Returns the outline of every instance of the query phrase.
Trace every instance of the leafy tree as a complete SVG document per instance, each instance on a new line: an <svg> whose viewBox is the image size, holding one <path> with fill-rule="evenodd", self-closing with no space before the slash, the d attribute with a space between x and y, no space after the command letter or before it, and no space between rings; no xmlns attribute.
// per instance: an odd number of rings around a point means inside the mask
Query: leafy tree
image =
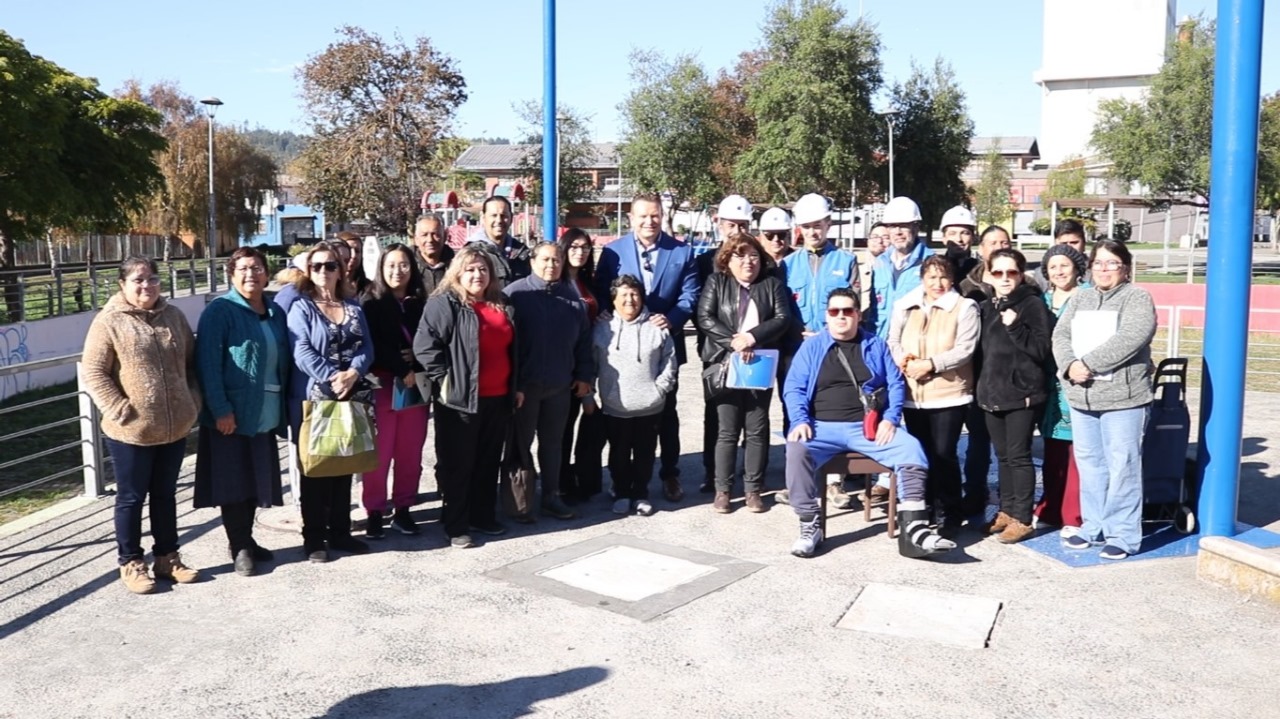
<svg viewBox="0 0 1280 719"><path fill-rule="evenodd" d="M137 101L113 98L101 91L94 79L79 77L45 59L31 55L20 41L0 30L0 270L14 267L16 241L41 237L53 229L120 229L163 180L154 155L165 147L165 140L157 131L162 119L158 112ZM3 288L10 321L23 319L16 283L6 278Z"/></svg>
<svg viewBox="0 0 1280 719"><path fill-rule="evenodd" d="M976 218L981 227L1009 222L1013 215L1013 206L1011 200L1011 170L1000 152L999 142L995 141L985 158L983 170L977 184L973 187L974 209Z"/></svg>
<svg viewBox="0 0 1280 719"><path fill-rule="evenodd" d="M1112 175L1127 183L1137 182L1147 188L1152 202L1206 206L1209 193L1209 166L1211 142L1215 23L1198 17L1183 25L1181 36L1170 45L1162 68L1153 78L1146 96L1138 101L1112 99L1099 102L1098 119L1092 134L1092 145L1113 163Z"/></svg>
<svg viewBox="0 0 1280 719"><path fill-rule="evenodd" d="M309 137L289 131L275 131L258 127L251 130L246 129L242 131L243 137L249 144L269 157L281 168L287 167L298 157L309 142Z"/></svg>
<svg viewBox="0 0 1280 719"><path fill-rule="evenodd" d="M1045 190L1041 193L1041 204L1044 209L1050 210L1056 200L1060 202L1085 198L1087 176L1084 160L1077 156L1069 156L1047 173ZM1096 231L1097 214L1094 209L1065 207L1059 206L1057 215L1059 220L1073 219L1080 221L1090 236ZM1052 234L1054 228L1050 227L1045 234ZM1050 218L1046 218L1046 223L1050 222Z"/></svg>
<svg viewBox="0 0 1280 719"><path fill-rule="evenodd" d="M591 140L586 120L576 109L561 105L557 110L559 137L559 186L557 194L558 211L563 215L570 204L589 198L595 189L591 175L587 171L595 162L595 149ZM544 204L543 191L543 165L542 102L535 100L528 100L515 106L516 112L529 127L529 133L523 154L517 166L518 172L529 181L526 191L526 199L529 204L540 206Z"/></svg>
<svg viewBox="0 0 1280 719"><path fill-rule="evenodd" d="M655 52L636 50L630 56L632 91L619 107L623 115L622 146L622 173L627 183L641 191L670 192L673 198L672 211L686 201L711 201L721 190L711 169L724 144L711 96L711 84L703 67L690 55L681 55L669 60Z"/></svg>
<svg viewBox="0 0 1280 719"><path fill-rule="evenodd" d="M450 136L456 108L467 99L466 84L453 59L436 49L424 36L407 45L399 36L392 42L357 27L345 26L338 29L339 39L300 67L301 96L312 123L313 139L299 159L303 199L310 204L323 206L330 217L339 222L366 217L376 228L404 232L413 221L422 189L448 168L438 149L441 141Z"/></svg>
<svg viewBox="0 0 1280 719"><path fill-rule="evenodd" d="M756 122L756 142L741 155L735 167L735 178L744 185L769 187L771 199L790 199L813 190L833 197L839 202L848 201L853 179L868 180L874 168L873 151L878 144L880 119L872 112L872 98L881 86L880 39L873 26L862 20L847 24L844 10L833 0L782 0L773 6L763 29L763 66L758 75L746 85L747 105Z"/></svg>
<svg viewBox="0 0 1280 719"><path fill-rule="evenodd" d="M756 79L764 65L764 54L758 50L741 52L732 71L720 69L711 90L711 99L713 106L713 117L723 144L713 161L711 169L717 185L723 190L735 190L749 198L763 198L769 195L768 184L740 183L734 179L734 168L738 157L755 143L757 135L756 121L747 106L747 85Z"/></svg>
<svg viewBox="0 0 1280 719"><path fill-rule="evenodd" d="M970 145L975 128L967 113L965 97L949 64L939 57L929 70L912 64L912 72L906 83L895 83L890 91L891 105L894 109L894 182L896 194L913 198L920 207L925 227L935 228L946 210L966 201L968 192L961 175L971 160ZM877 174L882 187L887 187L888 169L886 160ZM882 121L878 126L887 153L887 125Z"/></svg>
<svg viewBox="0 0 1280 719"><path fill-rule="evenodd" d="M1280 212L1280 91L1262 100L1259 134L1258 199L1258 206L1274 215Z"/></svg>

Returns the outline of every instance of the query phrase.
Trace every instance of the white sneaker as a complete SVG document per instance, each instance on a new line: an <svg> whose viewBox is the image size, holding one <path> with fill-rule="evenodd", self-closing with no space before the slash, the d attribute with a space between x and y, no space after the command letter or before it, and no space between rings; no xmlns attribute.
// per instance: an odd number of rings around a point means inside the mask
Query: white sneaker
<svg viewBox="0 0 1280 719"><path fill-rule="evenodd" d="M818 517L815 516L812 520L808 521L801 520L800 527L800 537L793 543L791 554L798 557L812 557L823 540L823 536Z"/></svg>
<svg viewBox="0 0 1280 719"><path fill-rule="evenodd" d="M622 515L624 516L630 513L630 508L631 502L629 499L621 498L615 500L612 507L612 512L617 515Z"/></svg>
<svg viewBox="0 0 1280 719"><path fill-rule="evenodd" d="M1063 526L1060 531L1060 538L1063 540L1079 535L1080 529L1079 527L1071 526Z"/></svg>
<svg viewBox="0 0 1280 719"><path fill-rule="evenodd" d="M654 512L654 508L652 504L646 500L638 500L635 504L635 513L641 516L651 516Z"/></svg>

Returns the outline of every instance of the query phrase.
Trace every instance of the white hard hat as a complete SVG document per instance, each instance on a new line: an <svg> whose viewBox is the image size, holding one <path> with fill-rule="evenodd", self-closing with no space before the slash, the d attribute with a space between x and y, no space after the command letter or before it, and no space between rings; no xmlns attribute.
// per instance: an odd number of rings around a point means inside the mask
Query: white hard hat
<svg viewBox="0 0 1280 719"><path fill-rule="evenodd" d="M750 222L752 218L752 206L745 197L736 194L725 197L718 206L717 218L721 220L742 221Z"/></svg>
<svg viewBox="0 0 1280 719"><path fill-rule="evenodd" d="M892 199L886 204L882 216L881 221L887 224L901 224L912 223L921 221L921 215L917 204L908 197L900 196Z"/></svg>
<svg viewBox="0 0 1280 719"><path fill-rule="evenodd" d="M782 207L772 207L763 214L759 222L759 229L762 232L779 231L787 231L792 229L792 221L790 215Z"/></svg>
<svg viewBox="0 0 1280 719"><path fill-rule="evenodd" d="M967 208L963 206L955 206L947 211L942 217L940 228L944 229L949 226L964 226L975 228L977 224L973 213Z"/></svg>
<svg viewBox="0 0 1280 719"><path fill-rule="evenodd" d="M807 224L819 221L830 216L831 212L830 205L826 198L816 193L810 193L799 198L795 203L792 210L794 222L799 225Z"/></svg>

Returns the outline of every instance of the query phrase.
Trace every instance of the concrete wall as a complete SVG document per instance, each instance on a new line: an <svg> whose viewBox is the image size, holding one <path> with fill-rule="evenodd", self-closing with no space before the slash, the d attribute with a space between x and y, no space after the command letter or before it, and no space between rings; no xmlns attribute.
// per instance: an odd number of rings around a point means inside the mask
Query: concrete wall
<svg viewBox="0 0 1280 719"><path fill-rule="evenodd" d="M0 366L9 366L27 362L54 358L80 353L89 327L98 312L87 312L35 321L0 326ZM75 376L75 364L62 366L0 378L0 402L17 393L73 380ZM168 300L184 312L193 329L198 325L199 318L206 304L206 295L195 295Z"/></svg>

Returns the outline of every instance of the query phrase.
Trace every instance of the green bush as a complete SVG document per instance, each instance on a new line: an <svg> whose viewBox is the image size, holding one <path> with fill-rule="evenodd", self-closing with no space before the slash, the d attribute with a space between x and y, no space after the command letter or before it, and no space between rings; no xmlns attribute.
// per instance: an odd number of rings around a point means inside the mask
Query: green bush
<svg viewBox="0 0 1280 719"><path fill-rule="evenodd" d="M1051 221L1049 217L1040 217L1033 220L1029 226L1032 232L1036 235L1050 235L1052 230L1051 226Z"/></svg>

